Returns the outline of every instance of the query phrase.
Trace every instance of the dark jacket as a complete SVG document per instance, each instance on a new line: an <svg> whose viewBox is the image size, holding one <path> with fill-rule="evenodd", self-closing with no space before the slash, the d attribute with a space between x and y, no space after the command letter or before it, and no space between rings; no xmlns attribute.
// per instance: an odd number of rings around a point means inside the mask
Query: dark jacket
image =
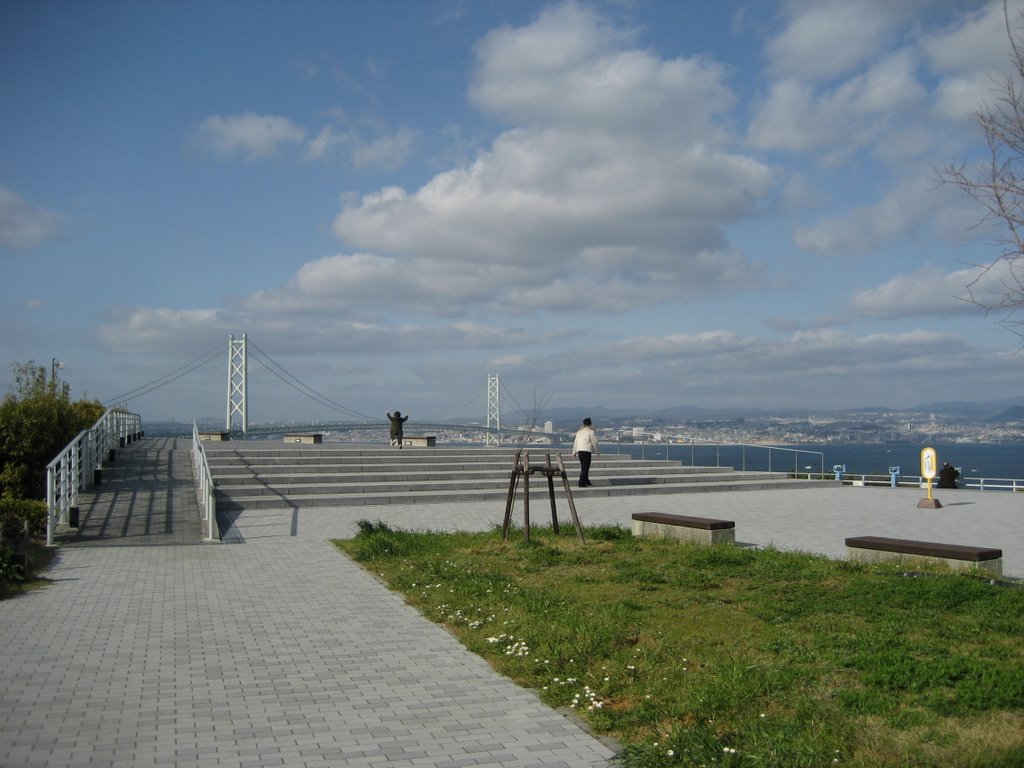
<svg viewBox="0 0 1024 768"><path fill-rule="evenodd" d="M957 480L960 474L956 468L950 465L945 464L939 473L938 488L944 488L955 489L958 487Z"/></svg>
<svg viewBox="0 0 1024 768"><path fill-rule="evenodd" d="M399 411L393 416L389 411L387 415L391 422L390 433L391 437L401 437L403 434L403 423L410 417L406 416L401 416Z"/></svg>

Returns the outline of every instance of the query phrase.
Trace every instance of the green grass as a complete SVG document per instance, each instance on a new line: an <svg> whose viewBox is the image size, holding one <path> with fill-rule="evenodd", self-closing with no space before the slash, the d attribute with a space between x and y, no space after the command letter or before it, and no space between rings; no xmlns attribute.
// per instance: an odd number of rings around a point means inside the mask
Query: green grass
<svg viewBox="0 0 1024 768"><path fill-rule="evenodd" d="M402 594L427 617L448 627L470 650L486 658L497 671L536 691L548 705L573 710L597 733L618 739L625 768L694 765L792 768L796 766L962 766L1024 766L1024 590L998 588L971 576L935 572L908 578L892 568L862 566L804 554L633 538L629 532L612 526L587 530L587 545L579 545L571 529L556 537L550 529L533 529L529 545L518 531L505 543L498 533L410 533L363 521L357 537L336 544Z"/></svg>

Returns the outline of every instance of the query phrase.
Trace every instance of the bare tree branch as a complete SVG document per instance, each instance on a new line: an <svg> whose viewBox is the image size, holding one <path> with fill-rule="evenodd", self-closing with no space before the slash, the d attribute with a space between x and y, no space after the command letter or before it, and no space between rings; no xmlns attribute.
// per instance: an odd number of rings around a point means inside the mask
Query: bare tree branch
<svg viewBox="0 0 1024 768"><path fill-rule="evenodd" d="M1006 0L1004 0L1004 18L1011 49L1012 70L999 84L999 95L993 104L982 107L973 115L985 139L990 157L971 174L963 164L949 166L939 171L940 181L953 185L980 204L985 211L977 226L998 225L1004 232L994 243L1001 248L1001 255L986 265L978 265L980 270L966 287L969 301L989 312L1006 313L999 323L1014 333L1024 336L1024 245L1024 34L1021 27L1012 27ZM990 286L993 277L998 277L1001 292L993 292Z"/></svg>

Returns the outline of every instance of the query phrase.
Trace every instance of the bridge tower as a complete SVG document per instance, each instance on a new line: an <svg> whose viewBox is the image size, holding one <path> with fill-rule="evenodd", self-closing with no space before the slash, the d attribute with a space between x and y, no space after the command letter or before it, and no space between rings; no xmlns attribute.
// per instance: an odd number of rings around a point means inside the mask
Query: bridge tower
<svg viewBox="0 0 1024 768"><path fill-rule="evenodd" d="M231 432L233 416L237 413L241 418L241 428L244 436L247 436L247 401L246 397L247 381L247 337L244 333L240 339L236 340L233 335L229 335L228 358L228 379L226 431Z"/></svg>
<svg viewBox="0 0 1024 768"><path fill-rule="evenodd" d="M487 394L487 424L488 430L485 437L485 445L500 445L500 431L490 432L492 427L496 430L500 430L500 384L499 377L496 373L495 375L488 375Z"/></svg>

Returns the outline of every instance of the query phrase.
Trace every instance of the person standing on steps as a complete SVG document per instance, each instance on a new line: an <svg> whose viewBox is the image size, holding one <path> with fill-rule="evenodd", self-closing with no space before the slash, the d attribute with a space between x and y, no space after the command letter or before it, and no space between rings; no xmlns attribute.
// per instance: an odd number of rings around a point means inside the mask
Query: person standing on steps
<svg viewBox="0 0 1024 768"><path fill-rule="evenodd" d="M580 464L579 488L588 487L592 485L589 478L589 471L593 455L600 455L599 447L595 432L592 426L592 420L588 417L583 419L583 423L575 435L572 452L572 456L578 456Z"/></svg>
<svg viewBox="0 0 1024 768"><path fill-rule="evenodd" d="M403 417L400 411L396 409L394 415L387 411L387 415L391 423L390 428L390 433L391 445L397 445L401 450L403 442L403 424L410 417L406 416Z"/></svg>

